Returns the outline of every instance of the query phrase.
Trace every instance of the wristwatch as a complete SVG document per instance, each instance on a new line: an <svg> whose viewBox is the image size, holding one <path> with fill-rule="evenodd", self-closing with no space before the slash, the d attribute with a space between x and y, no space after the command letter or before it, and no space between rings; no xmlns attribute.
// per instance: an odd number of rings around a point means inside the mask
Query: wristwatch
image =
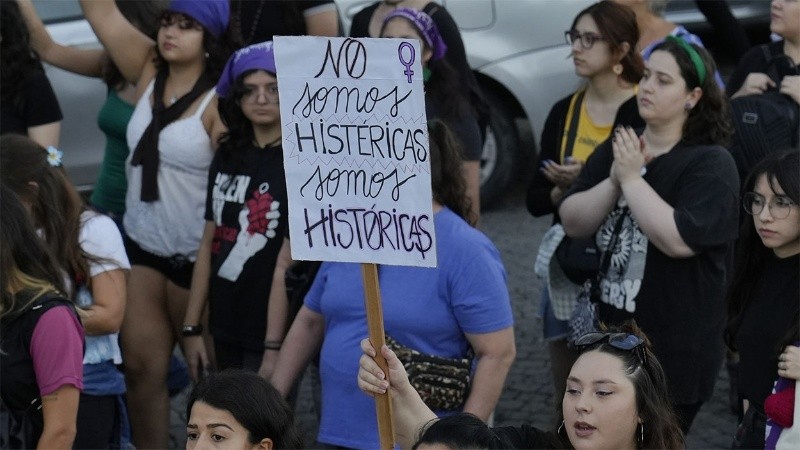
<svg viewBox="0 0 800 450"><path fill-rule="evenodd" d="M186 337L189 336L198 336L202 334L203 330L203 326L199 324L197 325L184 325L182 329L182 336Z"/></svg>

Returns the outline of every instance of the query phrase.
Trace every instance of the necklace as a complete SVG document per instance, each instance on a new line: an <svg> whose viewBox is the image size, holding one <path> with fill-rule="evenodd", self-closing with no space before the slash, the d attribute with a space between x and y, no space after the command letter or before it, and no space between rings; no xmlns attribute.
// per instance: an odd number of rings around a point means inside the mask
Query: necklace
<svg viewBox="0 0 800 450"><path fill-rule="evenodd" d="M176 95L174 95L169 98L169 104L170 106L176 103L178 99L178 96Z"/></svg>

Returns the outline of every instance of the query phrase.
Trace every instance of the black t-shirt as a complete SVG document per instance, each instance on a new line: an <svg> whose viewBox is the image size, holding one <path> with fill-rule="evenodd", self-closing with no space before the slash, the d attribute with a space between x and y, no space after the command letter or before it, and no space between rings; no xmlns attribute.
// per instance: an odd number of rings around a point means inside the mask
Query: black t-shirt
<svg viewBox="0 0 800 450"><path fill-rule="evenodd" d="M271 40L277 35L290 36L299 36L307 34L304 13L310 9L333 3L333 0L240 0L232 2L233 20L240 20L242 38L245 45Z"/></svg>
<svg viewBox="0 0 800 450"><path fill-rule="evenodd" d="M795 67L794 71L788 66L787 61L776 61L771 69L770 65L761 47L762 46L755 46L748 51L741 59L732 73L726 85L726 95L731 96L737 92L742 86L745 80L750 73L765 73L773 76L782 77L788 75L796 75L800 74ZM770 55L774 58L778 55L784 55L784 42L783 40L767 44Z"/></svg>
<svg viewBox="0 0 800 450"><path fill-rule="evenodd" d="M252 145L242 151L242 160L237 163L223 162L221 152L217 153L210 167L205 219L216 224L211 254L211 276L209 292L211 332L214 338L226 343L239 345L255 351L262 351L266 328L267 306L276 261L285 236L288 237L288 216L286 183L281 146L259 148Z"/></svg>
<svg viewBox="0 0 800 450"><path fill-rule="evenodd" d="M783 340L798 316L800 293L800 255L796 255L780 260L772 251L769 256L757 279L753 295L741 316L741 324L734 341L740 357L740 364L738 386L740 395L745 398L760 412L764 413L764 401L771 392L774 381L778 378L777 371L778 357Z"/></svg>
<svg viewBox="0 0 800 450"><path fill-rule="evenodd" d="M26 135L28 128L60 121L63 117L57 99L50 83L43 70L34 70L21 86L22 93L20 93L21 102L17 103L11 99L0 102L0 134L15 133Z"/></svg>
<svg viewBox="0 0 800 450"><path fill-rule="evenodd" d="M499 437L515 448L522 449L544 449L565 448L554 432L547 432L528 425L523 425L518 427L498 427L492 429Z"/></svg>
<svg viewBox="0 0 800 450"><path fill-rule="evenodd" d="M619 235L619 241L612 255L610 266L601 283L602 301L599 305L600 320L609 324L618 324L633 317L653 342L655 352L666 372L674 401L678 404L692 404L710 398L723 353L724 293L728 283L733 243L737 235L739 182L734 161L727 150L719 146L696 146L679 143L668 152L656 158L648 165L644 179L662 199L674 208L674 217L680 236L696 254L688 258L670 258L650 242L628 210ZM613 158L610 142L606 141L590 156L585 167L566 196L589 189L608 177ZM623 197L598 230L596 235L599 248L605 249L624 205Z"/></svg>
<svg viewBox="0 0 800 450"><path fill-rule="evenodd" d="M553 223L559 222L556 206L552 202L550 194L555 184L544 176L538 169L543 161L550 160L563 164L561 157L562 138L565 132L567 117L571 100L574 94L570 94L553 105L545 121L540 141L540 151L537 164L532 174L526 197L526 205L529 212L536 217L554 213ZM614 122L612 126L612 131L618 124L642 129L645 125L639 114L636 96L634 95L620 106L616 113Z"/></svg>

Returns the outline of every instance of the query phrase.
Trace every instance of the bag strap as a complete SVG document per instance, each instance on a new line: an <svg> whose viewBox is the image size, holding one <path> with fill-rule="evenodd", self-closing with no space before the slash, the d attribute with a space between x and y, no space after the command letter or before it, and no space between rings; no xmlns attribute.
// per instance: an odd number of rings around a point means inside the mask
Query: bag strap
<svg viewBox="0 0 800 450"><path fill-rule="evenodd" d="M573 151L574 143L576 139L581 107L585 92L585 89L575 94L575 99L570 108L571 118L569 126L567 129L566 143L564 149L564 160L560 161L563 163L566 159L572 155Z"/></svg>
<svg viewBox="0 0 800 450"><path fill-rule="evenodd" d="M600 267L596 276L598 280L607 270L610 264L611 257L619 239L619 234L628 210L627 206L622 209L620 215L615 224L608 247L603 254L603 256Z"/></svg>

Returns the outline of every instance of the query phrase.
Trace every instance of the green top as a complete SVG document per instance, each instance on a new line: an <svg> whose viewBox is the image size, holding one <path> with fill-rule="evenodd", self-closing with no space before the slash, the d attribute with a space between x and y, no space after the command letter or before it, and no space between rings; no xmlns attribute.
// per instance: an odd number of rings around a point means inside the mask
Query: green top
<svg viewBox="0 0 800 450"><path fill-rule="evenodd" d="M110 89L106 100L98 115L97 124L106 136L106 142L104 156L99 175L90 199L92 204L121 217L125 210L125 198L127 187L127 182L125 170L125 163L129 153L126 137L127 126L134 110L134 106L122 100L113 89Z"/></svg>

